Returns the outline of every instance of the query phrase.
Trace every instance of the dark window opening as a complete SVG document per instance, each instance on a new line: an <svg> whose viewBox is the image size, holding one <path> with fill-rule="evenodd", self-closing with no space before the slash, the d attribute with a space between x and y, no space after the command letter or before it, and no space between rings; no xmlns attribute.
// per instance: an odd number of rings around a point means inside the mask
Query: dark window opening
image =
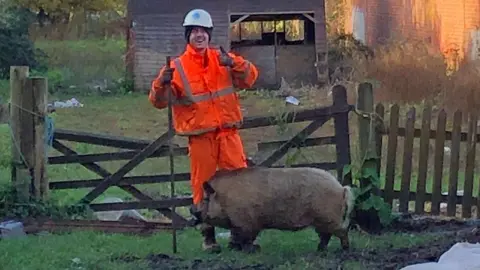
<svg viewBox="0 0 480 270"><path fill-rule="evenodd" d="M231 26L230 33L231 43L233 47L252 45L264 45L268 46L275 45L287 45L310 44L315 44L315 24L308 18L301 14L288 14L284 15L251 15L246 19L236 24ZM231 22L234 22L243 16L240 15L231 15ZM315 14L307 14L313 18Z"/></svg>

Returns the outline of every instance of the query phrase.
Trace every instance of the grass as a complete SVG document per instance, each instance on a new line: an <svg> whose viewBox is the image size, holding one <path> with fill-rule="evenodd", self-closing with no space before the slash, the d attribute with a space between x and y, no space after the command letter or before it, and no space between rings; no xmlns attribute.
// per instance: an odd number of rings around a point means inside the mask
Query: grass
<svg viewBox="0 0 480 270"><path fill-rule="evenodd" d="M172 254L171 247L171 236L167 233L160 233L146 237L140 237L121 235L109 235L85 231L61 235L34 236L22 239L14 239L0 242L0 261L2 261L2 269L8 270L33 269L39 270L62 269L80 269L78 267L85 269L148 269L146 263L137 261L130 263L114 259L122 257L133 257L144 258L150 254ZM224 249L220 255L212 255L203 253L201 249L201 240L199 232L190 229L178 233L178 256L188 260L201 259L215 259L220 265L223 261L234 260L239 261L243 264L272 264L277 265L277 269L323 269L335 256L334 251L340 249L338 240L333 237L329 247L329 252L312 262L305 259L304 255L314 253L319 239L313 230L307 230L291 233L287 233L274 230L266 231L259 236L259 243L262 247L262 254L247 255L227 250L226 245L226 239L218 240ZM435 241L437 236L427 234L413 237L407 234L390 234L374 237L352 232L351 237L351 250L356 251L367 249L377 251L387 248L406 248L421 244ZM364 269L359 261L352 261L343 262L349 266L342 269Z"/></svg>
<svg viewBox="0 0 480 270"><path fill-rule="evenodd" d="M35 43L36 47L46 53L47 57L43 63L50 69L44 75L48 78L50 90L55 92L59 91L73 93L94 92L99 88L103 90L120 90L118 87L123 79L125 70L124 57L126 50L126 44L124 39L104 39L94 40L56 41L42 40Z"/></svg>

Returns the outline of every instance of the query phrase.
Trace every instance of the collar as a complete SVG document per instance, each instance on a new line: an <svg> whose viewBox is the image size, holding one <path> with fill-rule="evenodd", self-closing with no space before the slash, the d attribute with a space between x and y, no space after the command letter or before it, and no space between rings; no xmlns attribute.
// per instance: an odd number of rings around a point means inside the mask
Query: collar
<svg viewBox="0 0 480 270"><path fill-rule="evenodd" d="M204 54L203 55L198 52L189 44L187 44L185 54L187 56L194 62L199 65L205 67L208 65L209 56L211 49L207 47L207 48Z"/></svg>

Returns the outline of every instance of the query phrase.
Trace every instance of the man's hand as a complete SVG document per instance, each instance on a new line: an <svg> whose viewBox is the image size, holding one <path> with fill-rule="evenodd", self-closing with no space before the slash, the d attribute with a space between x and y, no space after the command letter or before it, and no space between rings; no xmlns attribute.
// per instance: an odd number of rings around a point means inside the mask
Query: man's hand
<svg viewBox="0 0 480 270"><path fill-rule="evenodd" d="M174 68L166 67L165 67L164 71L163 71L160 79L161 83L165 85L166 84L170 84L173 78L173 73L175 69Z"/></svg>
<svg viewBox="0 0 480 270"><path fill-rule="evenodd" d="M233 67L234 63L234 61L233 60L223 48L224 47L220 46L220 50L219 61L220 65L223 66Z"/></svg>

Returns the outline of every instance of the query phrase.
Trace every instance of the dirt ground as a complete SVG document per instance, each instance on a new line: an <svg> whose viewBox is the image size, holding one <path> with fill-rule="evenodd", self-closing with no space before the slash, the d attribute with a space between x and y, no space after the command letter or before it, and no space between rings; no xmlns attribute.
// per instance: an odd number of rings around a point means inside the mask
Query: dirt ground
<svg viewBox="0 0 480 270"><path fill-rule="evenodd" d="M480 242L480 221L471 221L467 222L456 220L442 220L425 217L417 219L405 219L396 223L384 232L389 232L408 233L413 236L425 233L431 233L438 234L438 240L433 242L418 245L414 245L408 248L389 248L365 250L353 250L345 252L340 251L327 251L335 254L329 254L328 259L324 260L326 254L313 252L301 258L302 262L309 266L309 269L330 269L334 270L345 269L351 269L343 266L346 261L355 262L360 269L377 270L375 269L389 270L400 269L408 265L429 262L434 262L456 242L467 241L471 243L475 243ZM245 262L227 258L218 259L192 260L185 260L164 254L151 254L146 258L152 270L183 269L191 269L202 270L206 269L219 270L238 270L243 269L260 270L275 269L286 262L281 262L270 264L254 264L246 265ZM140 258L120 258L120 260L129 261L135 260Z"/></svg>

